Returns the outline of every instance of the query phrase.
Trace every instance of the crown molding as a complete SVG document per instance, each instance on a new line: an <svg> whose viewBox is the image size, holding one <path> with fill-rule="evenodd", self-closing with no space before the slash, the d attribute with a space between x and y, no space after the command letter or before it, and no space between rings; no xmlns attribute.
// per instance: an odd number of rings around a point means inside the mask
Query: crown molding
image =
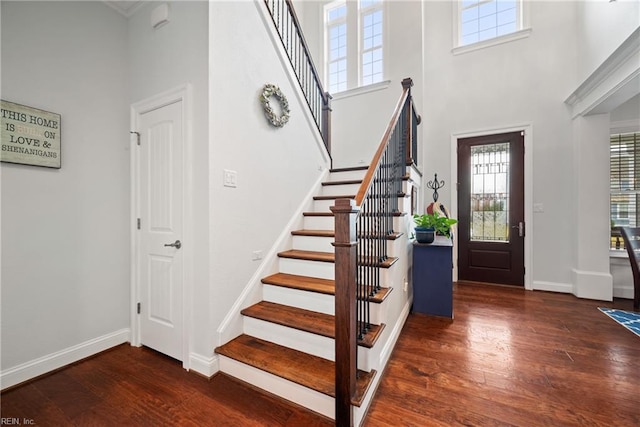
<svg viewBox="0 0 640 427"><path fill-rule="evenodd" d="M115 10L119 13L128 18L132 16L135 12L141 8L145 1L139 0L103 0L103 3Z"/></svg>

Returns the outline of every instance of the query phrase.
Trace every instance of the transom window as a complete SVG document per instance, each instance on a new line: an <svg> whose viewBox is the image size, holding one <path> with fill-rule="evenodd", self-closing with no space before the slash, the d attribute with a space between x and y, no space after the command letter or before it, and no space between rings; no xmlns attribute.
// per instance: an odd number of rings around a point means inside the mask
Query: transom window
<svg viewBox="0 0 640 427"><path fill-rule="evenodd" d="M325 23L325 60L327 84L329 92L335 93L361 86L369 85L382 81L384 76L384 23L383 0L340 0L326 5L324 9Z"/></svg>
<svg viewBox="0 0 640 427"><path fill-rule="evenodd" d="M459 27L458 42L459 46L463 46L491 39L512 33L522 29L521 8L522 0L463 0L459 2Z"/></svg>

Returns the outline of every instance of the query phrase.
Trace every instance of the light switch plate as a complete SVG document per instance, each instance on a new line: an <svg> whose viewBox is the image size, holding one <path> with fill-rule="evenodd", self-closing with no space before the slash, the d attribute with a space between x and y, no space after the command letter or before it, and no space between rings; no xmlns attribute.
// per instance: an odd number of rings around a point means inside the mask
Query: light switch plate
<svg viewBox="0 0 640 427"><path fill-rule="evenodd" d="M230 187L234 188L237 187L237 173L236 171L228 170L225 169L223 173L223 185L226 187Z"/></svg>

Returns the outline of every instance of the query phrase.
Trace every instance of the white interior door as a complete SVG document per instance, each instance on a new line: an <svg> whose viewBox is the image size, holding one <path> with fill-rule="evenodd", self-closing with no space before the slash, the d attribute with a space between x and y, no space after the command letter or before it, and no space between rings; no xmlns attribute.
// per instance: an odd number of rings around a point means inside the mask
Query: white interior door
<svg viewBox="0 0 640 427"><path fill-rule="evenodd" d="M140 308L139 321L140 343L179 360L183 361L183 252L181 239L183 235L183 132L182 101L178 101L138 115L138 130L140 137L138 172L139 181L138 204L139 214L138 267Z"/></svg>

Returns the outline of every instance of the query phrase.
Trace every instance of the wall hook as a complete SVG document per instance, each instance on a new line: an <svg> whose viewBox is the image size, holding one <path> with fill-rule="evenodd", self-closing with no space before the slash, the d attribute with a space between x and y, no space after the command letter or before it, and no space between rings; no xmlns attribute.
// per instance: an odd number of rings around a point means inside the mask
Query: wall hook
<svg viewBox="0 0 640 427"><path fill-rule="evenodd" d="M445 183L444 180L438 181L437 177L437 173L435 173L434 176L434 180L427 183L427 187L434 190L433 194L433 198L434 202L437 202L438 198L438 190L444 187Z"/></svg>

